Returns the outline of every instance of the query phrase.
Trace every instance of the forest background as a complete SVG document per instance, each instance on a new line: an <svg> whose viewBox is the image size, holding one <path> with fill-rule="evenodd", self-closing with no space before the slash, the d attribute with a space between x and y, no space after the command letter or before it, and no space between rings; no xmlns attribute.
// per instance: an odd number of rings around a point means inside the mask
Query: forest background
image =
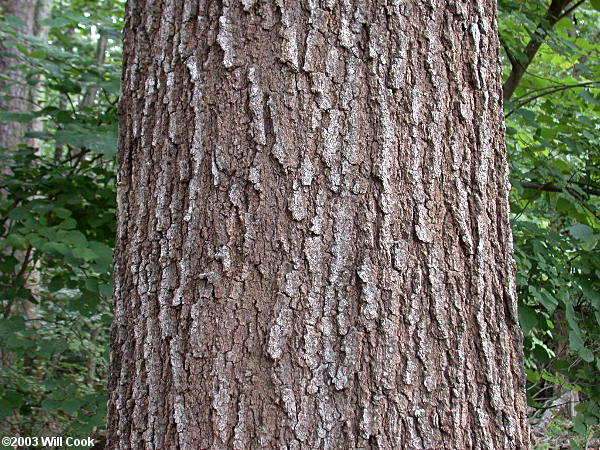
<svg viewBox="0 0 600 450"><path fill-rule="evenodd" d="M0 435L5 436L104 436L109 332L111 320L111 268L115 229L115 156L117 145L117 107L122 53L120 33L123 23L124 1L106 0L102 4L85 0L37 0L41 7L31 22L4 0L0 6L0 103L0 391ZM511 207L521 324L524 334L524 350L530 420L537 448L588 448L600 439L600 53L600 0L500 0L498 24L502 48L507 145L511 171Z"/></svg>

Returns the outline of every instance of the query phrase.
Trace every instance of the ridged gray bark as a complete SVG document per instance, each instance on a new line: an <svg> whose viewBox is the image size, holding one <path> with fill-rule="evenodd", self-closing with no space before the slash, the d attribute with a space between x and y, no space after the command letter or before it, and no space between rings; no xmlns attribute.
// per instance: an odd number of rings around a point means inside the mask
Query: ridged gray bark
<svg viewBox="0 0 600 450"><path fill-rule="evenodd" d="M517 319L507 182L495 1L389 0L129 1L127 9L118 180L118 231L115 258L115 319L113 325L109 412L109 448L253 449L440 448L524 448L528 447L520 331Z"/></svg>

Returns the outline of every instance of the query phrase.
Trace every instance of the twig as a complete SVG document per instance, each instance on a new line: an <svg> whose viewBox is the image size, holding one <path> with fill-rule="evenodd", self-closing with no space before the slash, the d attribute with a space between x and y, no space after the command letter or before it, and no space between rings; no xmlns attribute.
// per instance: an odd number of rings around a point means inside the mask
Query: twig
<svg viewBox="0 0 600 450"><path fill-rule="evenodd" d="M543 96L551 94L565 90L573 88L590 86L596 84L600 84L600 81L589 81L591 82L586 82L568 85L564 85L559 87L553 88L539 94L534 95L522 101L518 102L517 106L507 113L505 117L506 119L519 109L525 105Z"/></svg>

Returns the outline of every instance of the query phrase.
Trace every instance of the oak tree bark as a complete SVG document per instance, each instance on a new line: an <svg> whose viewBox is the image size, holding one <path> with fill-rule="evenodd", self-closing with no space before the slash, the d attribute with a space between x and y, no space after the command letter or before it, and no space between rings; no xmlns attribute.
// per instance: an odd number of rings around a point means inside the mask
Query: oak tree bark
<svg viewBox="0 0 600 450"><path fill-rule="evenodd" d="M129 0L126 19L118 187L118 232L115 256L115 297L109 407L109 448L249 449L253 448L330 449L361 448L527 448L520 328L518 324L507 195L509 188L503 135L502 98L494 1L306 0L172 1Z"/></svg>

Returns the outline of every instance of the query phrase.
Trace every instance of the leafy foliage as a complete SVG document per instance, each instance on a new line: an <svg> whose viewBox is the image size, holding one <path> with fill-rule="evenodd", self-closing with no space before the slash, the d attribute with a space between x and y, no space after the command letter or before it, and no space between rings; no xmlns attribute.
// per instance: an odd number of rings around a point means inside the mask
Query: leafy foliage
<svg viewBox="0 0 600 450"><path fill-rule="evenodd" d="M116 103L119 89L121 2L108 2L99 10L95 3L75 1L66 4L55 4L53 16L43 22L50 28L48 41L18 34L21 19L6 15L0 23L0 40L5 48L13 48L14 67L23 71L27 83L36 94L38 106L27 112L0 111L0 121L30 123L30 130L17 148L0 149L4 169L0 181L0 300L1 304L0 331L2 351L0 369L0 427L3 435L37 436L49 434L84 436L104 427L106 404L105 382L108 356L108 328L112 317L110 312L112 251L115 230L114 163L117 136ZM106 46L105 54L99 56L100 41Z"/></svg>
<svg viewBox="0 0 600 450"><path fill-rule="evenodd" d="M528 66L526 72L510 100L505 102L507 121L507 144L511 166L513 227L521 323L525 336L525 362L528 381L528 399L531 406L538 409L538 416L566 391L578 392L577 414L571 424L573 431L585 436L600 419L600 256L599 252L600 228L598 209L600 202L600 43L598 2L566 2L565 11L571 11L545 32L543 44ZM500 1L500 37L505 47L504 73L508 76L514 64L528 64L523 52L533 32L542 24L550 3L546 1Z"/></svg>

